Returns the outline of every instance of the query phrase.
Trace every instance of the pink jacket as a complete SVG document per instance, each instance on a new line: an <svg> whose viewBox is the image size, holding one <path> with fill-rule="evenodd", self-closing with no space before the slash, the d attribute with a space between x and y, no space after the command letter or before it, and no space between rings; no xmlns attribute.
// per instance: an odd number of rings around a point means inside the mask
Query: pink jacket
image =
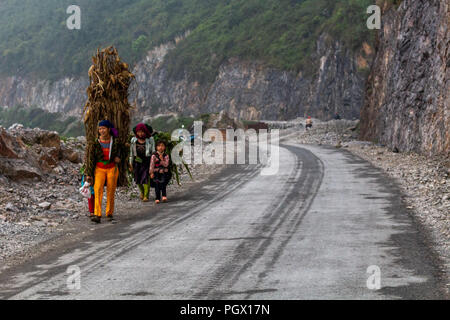
<svg viewBox="0 0 450 320"><path fill-rule="evenodd" d="M150 169L150 173L155 173L155 163L157 160L157 155L155 154L153 154L151 158ZM163 159L163 160L160 161L161 166L165 168L168 168L169 164L169 155L166 154Z"/></svg>

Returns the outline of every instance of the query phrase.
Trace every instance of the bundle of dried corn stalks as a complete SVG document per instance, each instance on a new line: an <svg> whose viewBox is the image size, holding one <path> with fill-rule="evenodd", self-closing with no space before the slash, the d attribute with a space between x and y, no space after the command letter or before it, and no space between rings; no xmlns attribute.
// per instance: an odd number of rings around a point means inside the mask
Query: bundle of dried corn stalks
<svg viewBox="0 0 450 320"><path fill-rule="evenodd" d="M119 133L119 137L115 140L124 146L124 151L126 153L130 128L130 114L132 107L128 100L130 86L135 76L128 70L129 66L121 60L115 47L109 47L101 51L97 50L97 54L92 58L93 64L89 70L90 85L87 89L88 100L84 108L84 122L86 134L87 146L86 150L90 150L89 146L96 142L98 135L98 123L102 120L106 119L111 121ZM123 158L119 167L120 172L118 185L127 185L126 170L127 163L126 154L121 157ZM87 154L88 159L91 155Z"/></svg>

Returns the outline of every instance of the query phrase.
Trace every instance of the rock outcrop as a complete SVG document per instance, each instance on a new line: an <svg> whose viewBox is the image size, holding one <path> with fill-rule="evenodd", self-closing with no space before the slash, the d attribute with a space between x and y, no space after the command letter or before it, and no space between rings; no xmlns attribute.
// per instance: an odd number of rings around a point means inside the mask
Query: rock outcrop
<svg viewBox="0 0 450 320"><path fill-rule="evenodd" d="M361 138L378 142L391 148L401 151L412 151L426 155L443 154L449 156L450 150L450 0L404 0L398 8L384 6L383 25L377 40L377 52L368 81L364 106L361 112Z"/></svg>
<svg viewBox="0 0 450 320"><path fill-rule="evenodd" d="M0 174L13 180L30 179L35 179L40 180L42 175L41 169L37 159L36 155L29 151L27 147L22 140L13 136L3 128L0 127Z"/></svg>
<svg viewBox="0 0 450 320"><path fill-rule="evenodd" d="M68 146L61 141L57 133L43 130L37 128L33 129L26 129L19 125L15 125L8 130L0 127L0 176L3 176L14 181L29 180L27 179L41 180L45 174L61 173L60 162L66 160L76 164L80 163L82 158L82 150L81 145L78 149L73 146Z"/></svg>

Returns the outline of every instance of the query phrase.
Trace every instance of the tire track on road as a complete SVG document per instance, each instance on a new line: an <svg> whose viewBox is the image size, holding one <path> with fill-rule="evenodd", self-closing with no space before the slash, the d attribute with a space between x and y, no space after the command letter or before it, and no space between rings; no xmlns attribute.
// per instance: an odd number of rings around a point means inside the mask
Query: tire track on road
<svg viewBox="0 0 450 320"><path fill-rule="evenodd" d="M187 200L191 203L187 213L179 217L165 215L165 213L170 213L170 205L162 209L159 216L149 219L147 223L157 223L157 225L144 226L138 229L126 232L120 235L120 239L110 233L115 232L109 228L99 230L100 232L85 240L83 245L77 244L71 250L79 249L82 250L90 247L92 242L110 240L114 243L107 243L94 254L80 255L76 259L69 262L62 263L58 263L62 253L46 260L52 260L57 261L52 264L45 266L45 263L34 263L32 268L25 266L24 271L20 272L15 271L12 275L10 271L0 277L3 287L10 287L7 289L0 289L0 294L3 299L11 298L18 293L28 290L50 281L60 283L60 287L65 286L65 281L59 281L66 278L66 268L71 265L76 265L86 272L90 273L101 268L109 262L121 256L142 243L151 241L163 232L184 222L198 213L204 210L212 204L223 199L246 183L259 173L260 166L254 165L246 165L243 170L239 168L231 168L232 177L229 177L230 169L218 176L221 177L226 176L227 180L218 184L213 182L203 186L206 192L199 192L197 196L190 196ZM3 281L3 279L9 279L18 274L32 274L37 272L40 273L36 277L25 285L22 284L18 287L10 286L6 285L11 281ZM130 225L117 225L116 230L123 231ZM184 195L177 200L181 201L188 196ZM70 255L70 253L64 252L62 255ZM212 185L213 189L207 189ZM51 290L45 290L50 294Z"/></svg>
<svg viewBox="0 0 450 320"><path fill-rule="evenodd" d="M307 213L317 193L323 179L324 167L320 159L309 151L298 147L290 146L283 146L296 156L295 167L284 185L285 195L280 201L276 200L265 211L261 220L261 224L251 230L246 238L242 240L238 246L226 253L222 263L198 293L194 294L193 299L223 299L238 281L244 273L252 268L260 258L267 257L264 269L258 276L258 280L252 287L246 286L249 290L245 298L250 298L254 293L264 289L257 286L273 266L301 223L303 218ZM275 243L277 237L284 239L278 243Z"/></svg>

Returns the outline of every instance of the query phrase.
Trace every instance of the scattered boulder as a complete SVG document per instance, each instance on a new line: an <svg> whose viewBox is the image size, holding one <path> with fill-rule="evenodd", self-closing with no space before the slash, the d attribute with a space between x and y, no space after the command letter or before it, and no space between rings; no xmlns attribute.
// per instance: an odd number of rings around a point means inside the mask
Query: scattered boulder
<svg viewBox="0 0 450 320"><path fill-rule="evenodd" d="M56 173L60 175L63 174L64 174L64 170L61 166L57 166L52 170Z"/></svg>
<svg viewBox="0 0 450 320"><path fill-rule="evenodd" d="M80 153L64 145L64 146L61 147L59 158L65 160L69 161L72 163L76 164L81 163L81 157Z"/></svg>
<svg viewBox="0 0 450 320"><path fill-rule="evenodd" d="M45 210L49 210L51 206L51 203L47 202L43 202L38 205L38 206L43 209Z"/></svg>
<svg viewBox="0 0 450 320"><path fill-rule="evenodd" d="M61 145L61 141L59 136L57 132L53 131L48 131L37 128L32 129L20 127L19 128L15 127L17 128L10 129L11 134L15 136L20 138L25 144L30 145L35 145L37 144L43 147L51 148L55 148L59 149Z"/></svg>
<svg viewBox="0 0 450 320"><path fill-rule="evenodd" d="M28 162L22 159L3 159L0 162L0 174L14 181L26 179L33 179L42 180L42 174L41 170L37 167L32 165Z"/></svg>
<svg viewBox="0 0 450 320"><path fill-rule="evenodd" d="M0 157L13 158L19 158L19 153L21 152L17 149L22 149L22 147L15 137L11 136L4 128L0 128Z"/></svg>
<svg viewBox="0 0 450 320"><path fill-rule="evenodd" d="M72 151L66 155L66 159L71 162L76 164L81 163L81 158L78 152Z"/></svg>
<svg viewBox="0 0 450 320"><path fill-rule="evenodd" d="M52 168L56 166L59 160L59 149L58 149L54 147L50 148L42 148L40 151L39 163L44 166L48 166Z"/></svg>
<svg viewBox="0 0 450 320"><path fill-rule="evenodd" d="M48 131L37 128L33 129L25 128L19 124L15 124L8 129L0 128L0 158L4 158L0 162L0 174L14 181L18 181L24 179L32 179L38 181L42 180L42 175L54 173L63 174L64 170L61 166L55 171L54 169L65 160L78 164L82 162L82 155L84 147L83 138L78 138L68 139L67 143L62 143L59 135L55 132Z"/></svg>
<svg viewBox="0 0 450 320"><path fill-rule="evenodd" d="M10 131L15 130L21 130L25 127L22 124L16 123L12 125L11 125L8 130Z"/></svg>

